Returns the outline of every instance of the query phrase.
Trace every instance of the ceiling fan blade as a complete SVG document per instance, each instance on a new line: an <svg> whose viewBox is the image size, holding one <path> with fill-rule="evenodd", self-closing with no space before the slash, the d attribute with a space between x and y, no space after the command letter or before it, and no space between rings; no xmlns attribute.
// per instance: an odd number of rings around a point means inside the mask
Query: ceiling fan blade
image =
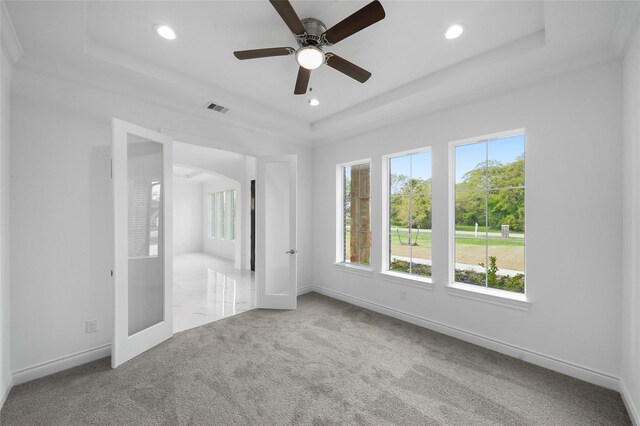
<svg viewBox="0 0 640 426"><path fill-rule="evenodd" d="M329 66L358 81L361 83L365 83L371 76L371 73L356 65L332 53L326 53L326 64Z"/></svg>
<svg viewBox="0 0 640 426"><path fill-rule="evenodd" d="M299 67L299 69L295 87L294 94L299 95L306 94L308 85L310 77L311 70L307 69L303 67Z"/></svg>
<svg viewBox="0 0 640 426"><path fill-rule="evenodd" d="M325 39L330 43L334 44L352 35L381 20L385 17L385 12L381 4L378 0L375 0L351 15L329 29L323 34Z"/></svg>
<svg viewBox="0 0 640 426"><path fill-rule="evenodd" d="M269 0L272 5L276 10L290 30L294 35L303 35L306 31L298 16L288 0Z"/></svg>
<svg viewBox="0 0 640 426"><path fill-rule="evenodd" d="M238 51L234 51L234 56L238 59L242 60L268 57L281 56L286 56L295 53L295 49L288 47L278 47L274 48L268 48L248 50Z"/></svg>

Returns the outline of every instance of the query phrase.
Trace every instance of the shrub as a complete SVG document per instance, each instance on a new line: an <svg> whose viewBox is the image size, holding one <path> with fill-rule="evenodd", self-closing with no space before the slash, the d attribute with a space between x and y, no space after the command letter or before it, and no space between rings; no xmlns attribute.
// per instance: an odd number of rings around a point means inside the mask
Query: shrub
<svg viewBox="0 0 640 426"><path fill-rule="evenodd" d="M513 292L524 293L524 278L525 278L524 274L516 274L514 277L507 276L507 282L505 286L505 289Z"/></svg>
<svg viewBox="0 0 640 426"><path fill-rule="evenodd" d="M408 273L410 272L415 275L427 276L431 276L431 266L418 263L410 262L402 260L396 259L392 259L390 264L389 269L394 271Z"/></svg>
<svg viewBox="0 0 640 426"><path fill-rule="evenodd" d="M519 293L524 293L524 274L517 274L513 276L507 275L498 275L497 257L493 256L489 256L489 266L486 272L478 272L471 270L455 270L455 281L474 285L485 286L498 289ZM479 263L480 266L485 267L485 263Z"/></svg>
<svg viewBox="0 0 640 426"><path fill-rule="evenodd" d="M485 281L486 277L483 272L478 272L471 270L461 270L455 269L455 281L457 282L470 284L474 285L485 286Z"/></svg>

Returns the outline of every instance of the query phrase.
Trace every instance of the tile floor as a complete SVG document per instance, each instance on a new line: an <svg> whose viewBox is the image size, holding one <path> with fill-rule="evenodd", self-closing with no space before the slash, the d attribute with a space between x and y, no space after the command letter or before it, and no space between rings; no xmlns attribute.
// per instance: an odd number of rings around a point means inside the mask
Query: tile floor
<svg viewBox="0 0 640 426"><path fill-rule="evenodd" d="M256 308L256 297L254 272L235 269L232 262L202 253L193 253L174 256L173 316L175 333Z"/></svg>

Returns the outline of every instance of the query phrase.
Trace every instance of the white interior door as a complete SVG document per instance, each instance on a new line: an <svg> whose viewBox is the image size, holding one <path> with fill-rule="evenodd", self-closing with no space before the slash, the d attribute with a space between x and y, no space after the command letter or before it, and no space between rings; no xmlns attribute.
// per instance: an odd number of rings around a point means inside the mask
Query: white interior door
<svg viewBox="0 0 640 426"><path fill-rule="evenodd" d="M296 187L297 177L296 156L275 156L259 157L257 164L257 195L256 199L257 233L256 245L257 249L256 279L257 283L257 308L284 309L295 309L297 304L296 205Z"/></svg>
<svg viewBox="0 0 640 426"><path fill-rule="evenodd" d="M170 137L117 119L112 119L112 136L115 248L114 283L114 332L112 348L112 368L116 367L172 336L172 224L171 209L172 193L172 141Z"/></svg>

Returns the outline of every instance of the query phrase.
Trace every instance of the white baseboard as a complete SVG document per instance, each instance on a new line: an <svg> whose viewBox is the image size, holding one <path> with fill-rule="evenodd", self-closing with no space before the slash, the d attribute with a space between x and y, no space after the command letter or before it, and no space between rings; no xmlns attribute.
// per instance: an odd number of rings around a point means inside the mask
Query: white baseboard
<svg viewBox="0 0 640 426"><path fill-rule="evenodd" d="M310 292L313 291L314 287L313 285L304 285L306 286L298 287L297 291L297 295L299 296Z"/></svg>
<svg viewBox="0 0 640 426"><path fill-rule="evenodd" d="M547 355L461 329L443 323L405 312L336 291L317 286L312 286L312 291L340 300L426 328L515 358L594 384L616 391L620 391L620 382L617 377Z"/></svg>
<svg viewBox="0 0 640 426"><path fill-rule="evenodd" d="M10 378L9 381L5 384L3 384L3 389L0 390L0 410L1 410L12 388L12 382Z"/></svg>
<svg viewBox="0 0 640 426"><path fill-rule="evenodd" d="M105 344L98 347L89 349L65 356L49 361L15 371L12 376L13 380L12 384L17 385L80 365L99 359L110 356L111 354L111 344ZM297 292L298 296L307 293L313 290L313 285L307 285L298 288ZM8 394L8 389L5 396L3 392L1 402L4 403L4 399Z"/></svg>
<svg viewBox="0 0 640 426"><path fill-rule="evenodd" d="M105 344L100 346L75 353L29 367L24 368L13 372L13 385L17 385L61 371L90 362L106 357L110 356L111 352L111 344Z"/></svg>
<svg viewBox="0 0 640 426"><path fill-rule="evenodd" d="M628 389L623 379L620 379L620 392L628 413L634 426L640 426L640 410L633 398Z"/></svg>

